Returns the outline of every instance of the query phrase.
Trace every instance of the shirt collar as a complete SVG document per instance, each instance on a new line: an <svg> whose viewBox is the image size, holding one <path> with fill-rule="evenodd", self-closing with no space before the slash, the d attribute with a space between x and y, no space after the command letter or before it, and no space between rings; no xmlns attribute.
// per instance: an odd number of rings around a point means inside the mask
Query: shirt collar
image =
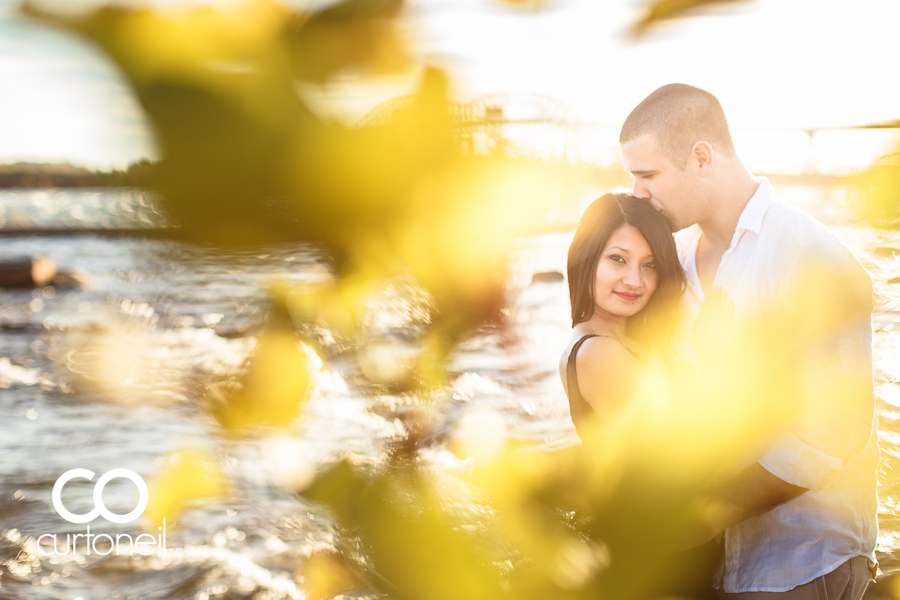
<svg viewBox="0 0 900 600"><path fill-rule="evenodd" d="M751 231L759 235L764 217L768 208L775 198L773 189L770 183L766 177L757 177L756 179L759 184L755 192L746 205L741 214L737 223L735 232Z"/></svg>

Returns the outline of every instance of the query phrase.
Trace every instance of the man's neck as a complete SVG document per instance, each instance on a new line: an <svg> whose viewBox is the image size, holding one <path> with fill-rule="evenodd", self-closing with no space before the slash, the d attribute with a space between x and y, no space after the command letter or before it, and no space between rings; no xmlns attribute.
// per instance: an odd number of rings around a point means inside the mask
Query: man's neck
<svg viewBox="0 0 900 600"><path fill-rule="evenodd" d="M708 206L706 219L698 221L701 233L695 256L697 272L705 297L709 297L713 290L713 285L722 256L730 246L740 217L747 204L756 191L759 184L739 161L735 161L730 167L736 167L731 172L723 171L720 183L713 191L715 202Z"/></svg>
<svg viewBox="0 0 900 600"><path fill-rule="evenodd" d="M759 183L738 160L733 167L733 172L722 178L722 184L718 186L715 203L702 220L697 220L702 233L704 245L709 249L725 251L730 245L740 217L747 204L758 188Z"/></svg>

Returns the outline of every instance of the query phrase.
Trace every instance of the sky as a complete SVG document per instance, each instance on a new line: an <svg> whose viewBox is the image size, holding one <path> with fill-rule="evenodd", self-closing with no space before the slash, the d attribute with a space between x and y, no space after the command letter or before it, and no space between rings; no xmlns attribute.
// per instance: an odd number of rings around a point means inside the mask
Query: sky
<svg viewBox="0 0 900 600"><path fill-rule="evenodd" d="M633 106L658 86L679 81L705 88L719 97L731 123L738 151L750 168L759 172L801 172L811 167L827 173L860 168L898 147L898 132L848 130L840 128L900 118L900 46L895 42L900 24L900 2L893 0L746 0L656 29L636 43L625 35L646 4L640 0L549 0L542 11L511 8L491 0L408 0L404 29L417 64L442 65L451 75L455 98L467 100L494 93L541 94L565 103L581 128L570 136L580 158L610 165L618 160L616 139L619 126ZM14 17L14 0L0 0L0 161L69 162L97 168L122 167L137 159L158 156L147 120L115 67L97 50L79 40ZM304 89L318 110L352 122L386 99L412 91L416 73L371 82L350 74L319 88ZM538 146L551 142L537 129L522 134ZM54 0L58 6L91 5L89 0ZM154 4L177 4L177 0L156 0ZM807 129L817 129L811 144Z"/></svg>

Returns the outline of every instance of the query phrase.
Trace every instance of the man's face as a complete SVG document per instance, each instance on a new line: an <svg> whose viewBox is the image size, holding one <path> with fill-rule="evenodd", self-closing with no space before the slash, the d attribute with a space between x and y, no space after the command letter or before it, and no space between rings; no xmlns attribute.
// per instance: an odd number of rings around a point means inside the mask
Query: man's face
<svg viewBox="0 0 900 600"><path fill-rule="evenodd" d="M677 167L663 151L652 134L646 134L621 145L624 168L634 177L633 190L634 196L646 200L667 219L674 232L695 223L699 200L696 186L688 170Z"/></svg>

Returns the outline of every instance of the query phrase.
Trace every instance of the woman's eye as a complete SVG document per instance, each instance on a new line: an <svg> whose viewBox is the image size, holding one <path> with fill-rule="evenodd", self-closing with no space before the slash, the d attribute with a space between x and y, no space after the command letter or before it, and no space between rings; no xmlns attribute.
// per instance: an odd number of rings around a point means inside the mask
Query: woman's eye
<svg viewBox="0 0 900 600"><path fill-rule="evenodd" d="M618 255L610 255L609 258L614 261L618 262L625 263L625 259Z"/></svg>
<svg viewBox="0 0 900 600"><path fill-rule="evenodd" d="M655 263L651 261L646 263L645 262L644 267L655 269Z"/></svg>

